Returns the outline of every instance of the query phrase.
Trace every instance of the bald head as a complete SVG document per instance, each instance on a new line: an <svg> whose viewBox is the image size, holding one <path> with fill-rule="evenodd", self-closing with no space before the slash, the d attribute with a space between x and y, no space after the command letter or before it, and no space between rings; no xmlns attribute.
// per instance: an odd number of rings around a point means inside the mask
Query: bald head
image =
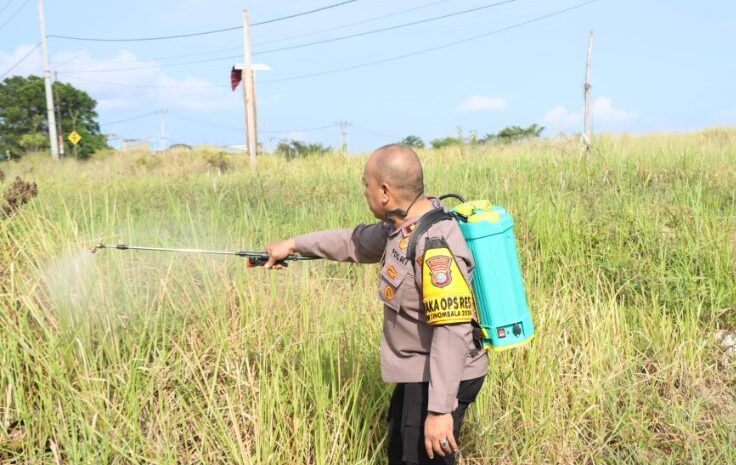
<svg viewBox="0 0 736 465"><path fill-rule="evenodd" d="M416 153L409 147L397 144L392 144L378 148L368 159L365 169L365 175L373 177L379 184L384 183L388 185L400 199L410 201L416 199L424 190L423 173L420 161Z"/></svg>

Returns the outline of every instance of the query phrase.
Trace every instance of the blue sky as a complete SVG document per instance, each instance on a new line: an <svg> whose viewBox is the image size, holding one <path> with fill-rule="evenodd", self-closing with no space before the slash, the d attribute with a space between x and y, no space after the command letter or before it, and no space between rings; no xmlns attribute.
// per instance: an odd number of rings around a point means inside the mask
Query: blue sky
<svg viewBox="0 0 736 465"><path fill-rule="evenodd" d="M257 73L259 140L269 148L286 136L336 146L340 143L336 121L351 121L348 131L351 151L365 151L414 133L426 140L457 134L457 127L484 135L510 125L542 124L548 135L579 132L582 126L582 92L588 32L594 30L592 81L594 131L603 132L689 131L705 127L736 125L736 4L733 0L693 1L600 0L562 14L474 40L409 57L347 71L288 80L281 79L374 62L496 31L583 3L584 0L515 0L474 12L351 39L256 55L253 62L268 64L273 71ZM170 141L192 144L244 144L242 93L229 90L229 70L242 53L242 32L237 30L182 39L138 42L95 42L48 38L50 61L59 78L89 92L97 100L102 131L132 138L155 137L159 131L158 110L169 110L165 130ZM242 8L247 8L254 23L335 4L341 0L214 2L183 0L108 2L46 0L47 34L95 38L133 38L182 34L240 26ZM477 0L357 0L329 10L251 28L254 53L408 23L500 2ZM36 0L0 0L0 77L40 41ZM41 54L37 48L8 75L41 74ZM363 23L312 35L303 35L356 23Z"/></svg>

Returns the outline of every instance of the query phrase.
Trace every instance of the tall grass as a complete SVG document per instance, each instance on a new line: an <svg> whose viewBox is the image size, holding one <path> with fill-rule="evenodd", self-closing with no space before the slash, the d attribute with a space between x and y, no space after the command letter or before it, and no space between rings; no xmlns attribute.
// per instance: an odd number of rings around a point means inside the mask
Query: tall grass
<svg viewBox="0 0 736 465"><path fill-rule="evenodd" d="M203 152L162 154L105 155L84 163L66 161L56 164L40 157L2 165L9 175L19 174L39 184L40 197L0 226L0 460L10 463L111 463L376 464L385 462L386 411L391 387L381 384L378 363L381 311L375 295L376 267L319 262L294 264L284 273L245 268L239 259L105 250L93 256L86 249L97 242L256 250L269 241L317 229L344 227L372 220L361 196L360 178L365 157L328 156L287 162L277 158L261 158L257 176L248 172L246 160ZM464 427L461 463L736 463L736 405L734 365L724 365L713 333L736 326L736 132L709 131L697 134L599 138L590 160L579 162L575 143L546 141L491 147L464 147L423 153L428 193L460 192L471 198L490 198L513 213L527 292L538 335L527 348L492 355L488 380Z"/></svg>

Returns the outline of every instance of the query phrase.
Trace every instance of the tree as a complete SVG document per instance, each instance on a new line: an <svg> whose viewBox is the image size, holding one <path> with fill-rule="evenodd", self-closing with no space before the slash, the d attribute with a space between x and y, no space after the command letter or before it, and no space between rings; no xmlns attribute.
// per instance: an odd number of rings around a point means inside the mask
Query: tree
<svg viewBox="0 0 736 465"><path fill-rule="evenodd" d="M519 126L510 126L503 129L496 134L487 134L479 140L481 143L492 142L500 142L507 143L532 138L538 138L545 128L533 123L532 125L526 128L523 128Z"/></svg>
<svg viewBox="0 0 736 465"><path fill-rule="evenodd" d="M5 79L0 85L0 153L8 152L15 157L28 152L48 149L48 122L43 78L36 76L23 77L15 76ZM76 153L79 158L86 158L96 151L106 146L106 142L97 122L96 101L85 92L67 83L55 82L52 88L58 104L57 115L61 115L61 134L64 139L66 153L70 153L71 145L65 139L74 129L82 138L77 147Z"/></svg>
<svg viewBox="0 0 736 465"><path fill-rule="evenodd" d="M399 144L407 146L416 149L421 149L425 148L425 144L423 140L419 137L414 135L409 135L399 142Z"/></svg>
<svg viewBox="0 0 736 465"><path fill-rule="evenodd" d="M435 139L431 140L430 143L434 149L438 149L450 146L458 145L462 145L463 141L456 137L447 136L449 137Z"/></svg>
<svg viewBox="0 0 736 465"><path fill-rule="evenodd" d="M283 139L278 144L275 151L284 156L288 161L295 158L304 157L310 155L321 155L330 152L333 148L328 146L326 147L319 143L310 143L308 144L302 141L291 139Z"/></svg>

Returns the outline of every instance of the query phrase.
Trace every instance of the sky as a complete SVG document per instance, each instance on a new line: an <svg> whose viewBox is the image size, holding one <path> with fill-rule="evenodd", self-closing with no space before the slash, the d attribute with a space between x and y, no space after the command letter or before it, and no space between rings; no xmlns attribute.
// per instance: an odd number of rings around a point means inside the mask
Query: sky
<svg viewBox="0 0 736 465"><path fill-rule="evenodd" d="M339 121L351 123L346 130L351 152L365 152L414 134L426 140L476 131L481 137L511 125L543 125L546 137L582 131L584 75L589 33L594 30L591 77L593 132L632 133L691 131L707 127L736 125L736 2L732 0L689 1L639 0L344 0L266 1L136 0L109 2L47 0L45 6L50 66L59 81L70 83L95 97L102 132L132 140L159 136L164 109L166 139L171 143L231 145L245 144L242 88L230 91L231 65L243 62L243 33L240 29L165 40L113 41L198 33L242 26L242 9L248 9L254 63L269 65L272 70L256 72L259 140L267 149L284 139L296 139L337 147L340 141ZM39 18L37 0L0 0L0 77L42 75ZM289 19L283 17L325 8ZM58 35L96 40L72 40Z"/></svg>

